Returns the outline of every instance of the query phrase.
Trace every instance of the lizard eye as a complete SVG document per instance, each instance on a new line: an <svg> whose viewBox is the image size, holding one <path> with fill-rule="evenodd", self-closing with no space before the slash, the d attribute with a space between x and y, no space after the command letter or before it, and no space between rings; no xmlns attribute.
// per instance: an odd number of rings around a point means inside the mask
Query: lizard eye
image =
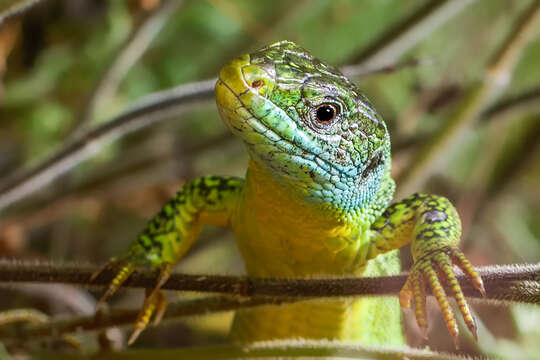
<svg viewBox="0 0 540 360"><path fill-rule="evenodd" d="M327 103L324 103L316 107L315 113L315 117L318 122L324 124L328 124L332 122L336 117L338 113L338 111L335 105Z"/></svg>

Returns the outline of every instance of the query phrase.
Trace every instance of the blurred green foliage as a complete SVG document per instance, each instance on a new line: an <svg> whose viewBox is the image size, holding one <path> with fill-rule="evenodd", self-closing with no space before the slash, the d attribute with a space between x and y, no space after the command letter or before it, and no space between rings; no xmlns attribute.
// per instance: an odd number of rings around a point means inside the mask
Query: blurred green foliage
<svg viewBox="0 0 540 360"><path fill-rule="evenodd" d="M0 256L100 262L123 251L146 221L186 179L207 173L243 175L247 158L239 142L228 138L212 102L206 102L147 130L130 135L103 149L99 155L15 207L0 220ZM27 13L23 18L0 28L0 54L6 60L0 96L0 153L0 175L9 175L17 169L41 162L62 146L73 131L91 91L132 31L153 11L144 8L152 1L51 0ZM122 80L118 90L99 107L91 125L101 124L144 95L192 81L214 77L222 64L231 58L276 40L291 39L335 66L346 64L393 25L428 1L416 0L313 0L309 1L187 0L170 18L146 51ZM426 186L430 191L450 197L467 219L463 246L474 264L538 262L540 258L540 151L537 140L540 128L538 108L494 121L485 118L468 131L457 150L448 154L447 163ZM485 77L485 67L531 1L519 0L483 0L470 6L407 53L405 57L426 60L429 64L357 79L358 83L388 123L392 133L396 171L440 128L471 85ZM476 306L481 322L495 313L508 315L481 327L478 345L468 341L461 353L507 356L511 358L540 358L537 308ZM225 341L230 313L147 330L137 346L179 346ZM207 228L199 244L180 266L182 271L226 273L241 273L242 265L229 232ZM536 38L527 48L503 99L540 87L540 38ZM52 315L62 314L42 298L15 291L15 296L1 299L3 309L33 305ZM455 351L437 316L433 314L432 349ZM129 291L115 300L118 306L139 306L142 294ZM88 347L97 347L94 334L78 334ZM411 345L422 345L416 334L410 330ZM3 52L2 47L13 37L14 47Z"/></svg>

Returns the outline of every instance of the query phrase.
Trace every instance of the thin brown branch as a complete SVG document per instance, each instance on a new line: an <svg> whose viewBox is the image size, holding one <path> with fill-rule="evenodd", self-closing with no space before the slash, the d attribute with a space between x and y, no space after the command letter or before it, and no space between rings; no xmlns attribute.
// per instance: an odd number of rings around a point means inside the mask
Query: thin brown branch
<svg viewBox="0 0 540 360"><path fill-rule="evenodd" d="M94 118L96 110L113 97L121 81L132 67L140 58L145 52L153 40L167 22L171 15L174 14L179 7L184 2L181 0L168 0L162 2L156 9L146 16L132 32L119 49L117 53L106 68L86 101L81 113L78 117L76 128L73 130L74 134L78 134L88 126Z"/></svg>
<svg viewBox="0 0 540 360"><path fill-rule="evenodd" d="M406 274L401 275L370 278L289 279L268 279L250 278L235 276L175 274L163 285L162 289L221 293L235 295L251 295L274 296L324 297L370 295L385 295L396 294L405 282ZM24 263L20 262L0 261L0 282L20 282L67 283L88 286L107 286L115 275L115 271L107 269L90 283L90 277L96 271L96 267L70 264ZM508 286L509 282L524 281L540 282L540 264L530 264L480 267L478 270L484 281L488 295L493 293L497 294L500 286ZM125 283L124 287L147 288L152 288L155 284L156 273L148 272L138 272L130 277ZM458 279L462 285L467 296L476 297L481 296L469 283L464 275L457 275Z"/></svg>
<svg viewBox="0 0 540 360"><path fill-rule="evenodd" d="M169 306L164 319L175 319L181 317L206 314L264 305L289 303L319 297L328 297L362 295L389 295L396 294L404 283L406 275L374 278L300 279L251 279L233 276L174 274L162 288L172 290L185 290L222 293L241 296L223 296L175 302ZM540 304L540 262L539 264L492 266L478 268L486 287L487 299L491 301L518 302ZM8 327L0 332L0 340L5 341L22 341L70 333L78 329L89 330L96 330L114 326L126 325L135 322L139 309L100 312L95 316L81 316L68 319L54 319L42 324L30 324L22 328L13 329ZM56 282L65 282L87 286L107 285L114 275L111 271L105 271L90 284L89 279L95 268L86 266L41 264L30 264L0 261L0 281L20 282L25 281ZM155 282L155 273L144 272L135 274L126 282L126 287L152 287ZM458 276L466 296L477 298L482 297L467 281L463 276ZM244 296L248 294L264 296Z"/></svg>
<svg viewBox="0 0 540 360"><path fill-rule="evenodd" d="M24 0L16 3L11 6L4 11L0 13L0 28L8 21L16 18L23 15L30 10L36 6L40 4L44 3L49 0Z"/></svg>
<svg viewBox="0 0 540 360"><path fill-rule="evenodd" d="M68 319L52 319L46 323L29 325L18 329L7 328L0 331L0 339L5 342L14 341L18 342L45 337L56 336L79 330L98 330L113 326L118 326L131 324L136 320L139 309L117 310L107 312L101 312L94 316L81 316ZM520 267L509 266L484 268L480 269L487 286L489 300L517 301L514 293L518 292L522 294L519 301L539 304L540 294L540 283L534 280L516 281L516 278L539 279L540 265L529 265ZM195 299L176 302L169 305L164 320L171 320L187 316L200 315L265 305L276 305L304 300L312 297L300 297L297 291L294 297L273 296L255 297L229 297L225 296ZM302 285L314 283L317 289L322 288L320 282L315 280L286 280L274 280L274 285L278 283L286 285L287 291L298 285L305 290L310 288ZM259 292L272 282L256 280L257 288ZM213 282L212 276L197 276L198 280ZM503 281L492 282L494 274L501 274ZM245 278L236 278L237 284L245 283ZM467 294L474 291L470 287L465 290ZM400 284L395 283L400 287L405 279L401 277ZM344 279L330 280L339 282ZM360 278L355 280L361 281L365 279ZM473 294L476 298L481 295ZM348 291L345 291L346 295L350 295ZM170 288L169 284L165 285ZM212 287L216 288L213 283Z"/></svg>
<svg viewBox="0 0 540 360"><path fill-rule="evenodd" d="M432 141L425 146L413 159L410 166L404 171L398 179L398 189L396 198L400 198L417 190L429 177L440 163L440 159L452 149L457 144L461 134L477 119L488 106L492 104L508 85L511 79L518 60L526 46L536 33L540 19L540 1L534 1L530 7L524 10L523 14L487 68L483 81L473 86L465 96L457 111L449 120Z"/></svg>

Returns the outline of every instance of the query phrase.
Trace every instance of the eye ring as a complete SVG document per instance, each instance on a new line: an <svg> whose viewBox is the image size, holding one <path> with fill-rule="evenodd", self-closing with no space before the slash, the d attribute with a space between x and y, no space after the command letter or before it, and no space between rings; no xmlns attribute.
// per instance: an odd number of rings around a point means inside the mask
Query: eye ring
<svg viewBox="0 0 540 360"><path fill-rule="evenodd" d="M338 115L338 108L336 105L329 103L322 103L315 108L314 115L314 119L320 124L324 125L328 125L332 123L336 119Z"/></svg>

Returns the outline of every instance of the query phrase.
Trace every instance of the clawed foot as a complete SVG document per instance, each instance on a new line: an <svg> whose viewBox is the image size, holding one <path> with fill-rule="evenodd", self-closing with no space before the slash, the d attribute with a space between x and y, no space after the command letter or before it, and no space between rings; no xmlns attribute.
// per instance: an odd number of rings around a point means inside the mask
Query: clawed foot
<svg viewBox="0 0 540 360"><path fill-rule="evenodd" d="M448 329L454 341L456 348L459 348L458 337L459 333L457 324L441 281L448 285L451 290L465 322L473 337L477 340L477 327L468 304L453 271L452 264L456 264L466 275L480 293L485 297L485 291L481 277L477 273L461 251L456 247L445 247L422 257L416 261L412 268L405 284L399 294L400 303L402 307L410 307L412 297L414 305L416 320L424 338L427 338L428 323L426 309L426 282L430 287L433 295L436 299L443 314Z"/></svg>
<svg viewBox="0 0 540 360"><path fill-rule="evenodd" d="M159 274L153 289L147 289L144 303L138 315L134 325L134 329L128 341L128 345L133 344L140 334L147 326L155 312L154 325L157 325L161 320L165 312L167 304L166 299L163 293L160 289L170 276L171 274L172 265L168 263L164 263L159 268ZM131 275L135 271L141 267L128 261L112 259L111 261L92 275L91 280L95 279L99 274L105 270L114 270L119 269L114 279L110 282L109 286L97 304L98 309L103 305L107 298L113 295Z"/></svg>

